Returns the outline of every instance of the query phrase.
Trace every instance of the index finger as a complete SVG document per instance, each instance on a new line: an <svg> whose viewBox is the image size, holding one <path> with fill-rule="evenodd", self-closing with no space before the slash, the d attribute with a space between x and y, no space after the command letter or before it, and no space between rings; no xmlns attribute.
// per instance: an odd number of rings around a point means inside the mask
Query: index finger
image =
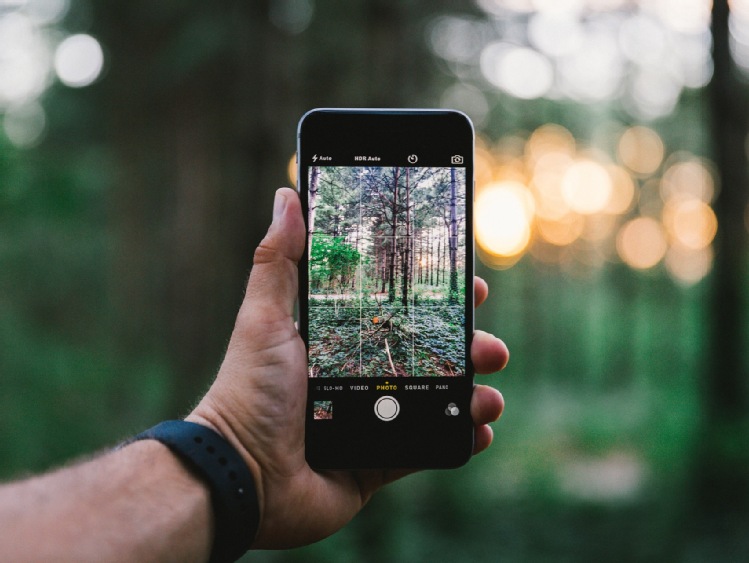
<svg viewBox="0 0 749 563"><path fill-rule="evenodd" d="M475 307L480 306L486 299L488 295L488 286L487 282L478 276L474 276L474 297Z"/></svg>

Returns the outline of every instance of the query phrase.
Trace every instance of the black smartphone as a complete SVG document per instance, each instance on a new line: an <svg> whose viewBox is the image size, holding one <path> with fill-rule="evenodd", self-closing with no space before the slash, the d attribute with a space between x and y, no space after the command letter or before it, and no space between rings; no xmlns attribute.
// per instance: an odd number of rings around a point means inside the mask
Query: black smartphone
<svg viewBox="0 0 749 563"><path fill-rule="evenodd" d="M308 228L307 250L300 266L299 330L308 348L308 394L306 412L306 458L315 469L445 468L460 466L472 456L473 426L470 409L474 373L469 354L473 330L474 249L472 220L474 132L470 120L460 112L448 110L392 110L318 109L305 113L298 126L298 185Z"/></svg>

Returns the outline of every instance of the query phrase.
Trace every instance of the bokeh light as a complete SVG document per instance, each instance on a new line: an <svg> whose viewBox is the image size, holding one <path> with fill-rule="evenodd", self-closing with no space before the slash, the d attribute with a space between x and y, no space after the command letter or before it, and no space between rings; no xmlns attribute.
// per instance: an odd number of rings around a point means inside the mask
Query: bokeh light
<svg viewBox="0 0 749 563"><path fill-rule="evenodd" d="M20 105L10 106L3 117L3 129L9 141L18 148L29 148L36 145L41 139L45 130L46 124L46 115L41 105L35 101L31 101Z"/></svg>
<svg viewBox="0 0 749 563"><path fill-rule="evenodd" d="M507 43L497 42L488 45L481 54L480 63L482 72L487 80L492 84L516 98L525 99L533 99L543 97L550 89L553 83L553 67L546 57L534 50L529 48L515 46Z"/></svg>
<svg viewBox="0 0 749 563"><path fill-rule="evenodd" d="M533 168L532 187L537 200L537 214L545 219L557 220L568 215L571 209L563 193L563 178L573 162L572 157L560 152L552 151L539 157Z"/></svg>
<svg viewBox="0 0 749 563"><path fill-rule="evenodd" d="M609 214L624 214L631 208L636 194L634 181L627 171L619 166L613 165L608 165L607 170L612 183L612 192L606 207L603 211Z"/></svg>
<svg viewBox="0 0 749 563"><path fill-rule="evenodd" d="M624 60L612 29L607 25L590 25L584 30L579 48L558 60L559 91L572 100L583 102L592 102L612 99L619 94L625 74Z"/></svg>
<svg viewBox="0 0 749 563"><path fill-rule="evenodd" d="M500 259L510 258L520 255L529 244L531 235L531 224L534 206L532 198L526 187L517 182L506 181L488 184L477 194L475 206L476 238L481 249L490 255Z"/></svg>
<svg viewBox="0 0 749 563"><path fill-rule="evenodd" d="M471 86L487 92L528 100L541 98L568 99L576 102L615 104L637 121L649 121L672 114L686 89L701 88L709 83L713 70L711 54L710 15L711 2L707 0L650 0L644 3L621 0L477 0L478 7L487 15L485 19L460 15L446 15L436 18L430 27L429 43L434 53L447 63L446 71L454 76L457 83ZM749 18L734 17L732 41L736 55L749 70Z"/></svg>
<svg viewBox="0 0 749 563"><path fill-rule="evenodd" d="M541 158L546 156L550 153L559 153L563 155L572 156L576 149L576 142L573 135L565 128L557 124L550 123L541 126L531 133L526 144L526 154L532 166Z"/></svg>
<svg viewBox="0 0 749 563"><path fill-rule="evenodd" d="M712 2L703 0L650 0L646 2L640 4L644 9L653 13L670 28L678 32L686 34L699 33L709 26L710 20L710 11Z"/></svg>
<svg viewBox="0 0 749 563"><path fill-rule="evenodd" d="M589 159L582 159L570 165L564 174L561 185L563 198L570 208L579 213L587 215L597 213L605 209L611 197L612 189L612 181L606 170L601 164Z"/></svg>
<svg viewBox="0 0 749 563"><path fill-rule="evenodd" d="M290 158L288 162L287 168L287 172L288 178L292 186L297 187L297 155L295 152Z"/></svg>
<svg viewBox="0 0 749 563"><path fill-rule="evenodd" d="M539 218L536 223L539 234L546 241L555 246L566 246L572 244L582 235L585 224L583 217L574 213L569 213L556 220L551 220Z"/></svg>
<svg viewBox="0 0 749 563"><path fill-rule="evenodd" d="M46 39L31 19L22 12L12 12L5 15L0 15L0 110L11 105L28 102L39 97L49 84L50 55Z"/></svg>
<svg viewBox="0 0 749 563"><path fill-rule="evenodd" d="M664 174L660 186L661 195L664 200L678 196L688 196L696 198L706 203L712 202L715 196L715 186L712 173L705 161L688 153L682 152L675 155Z"/></svg>
<svg viewBox="0 0 749 563"><path fill-rule="evenodd" d="M95 81L102 71L104 60L102 48L97 40L90 35L82 34L76 34L68 37L60 43L55 52L54 61L54 67L58 77L65 85L73 87L86 87Z"/></svg>
<svg viewBox="0 0 749 563"><path fill-rule="evenodd" d="M662 260L668 248L665 234L659 222L649 217L638 217L625 224L620 231L617 237L616 245L618 253L623 262L633 268L643 270L652 268Z"/></svg>
<svg viewBox="0 0 749 563"><path fill-rule="evenodd" d="M482 25L478 20L459 16L440 16L431 23L428 35L428 41L433 51L441 58L454 63L468 63L478 56L482 48Z"/></svg>
<svg viewBox="0 0 749 563"><path fill-rule="evenodd" d="M664 156L664 145L659 135L650 128L642 126L635 126L627 129L620 138L618 145L618 155L622 163L637 174L644 175L652 174L659 168Z"/></svg>
<svg viewBox="0 0 749 563"><path fill-rule="evenodd" d="M25 11L30 18L38 25L49 25L58 23L65 15L68 11L69 7L69 0L27 0L25 6Z"/></svg>
<svg viewBox="0 0 749 563"><path fill-rule="evenodd" d="M103 69L104 59L102 48L98 41L89 35L81 34L66 37L57 26L70 10L70 0L20 0L16 2L0 3L0 116L2 120L2 131L11 144L20 149L31 148L40 142L46 130L47 121L45 111L40 102L44 93L53 82L55 75L67 86L78 87L89 85L99 77Z"/></svg>
<svg viewBox="0 0 749 563"><path fill-rule="evenodd" d="M691 250L702 250L712 243L717 231L717 219L711 207L698 199L690 198L673 198L666 203L663 213L663 222L669 234L677 244Z"/></svg>
<svg viewBox="0 0 749 563"><path fill-rule="evenodd" d="M586 217L584 230L580 237L585 240L596 243L604 243L613 234L619 223L619 218L614 215L602 213Z"/></svg>
<svg viewBox="0 0 749 563"><path fill-rule="evenodd" d="M687 249L677 246L671 246L665 256L665 265L668 272L673 279L682 285L687 286L693 285L703 279L710 271L712 267L714 256L714 252L711 246L708 246L699 250L693 250Z"/></svg>
<svg viewBox="0 0 749 563"><path fill-rule="evenodd" d="M665 271L678 283L686 286L699 282L712 268L712 244L718 228L717 218L710 205L715 195L713 164L684 150L669 154L661 136L652 127L638 126L624 127L615 123L606 123L594 137L611 147L613 155L590 148L574 138L570 131L558 124L547 123L534 130L524 139L517 135L508 135L493 143L479 136L476 149L476 186L477 243L479 258L490 267L509 268L527 254L540 262L557 265L568 272L590 271L612 261L620 260L635 270L648 270L665 261ZM621 164L611 162L615 156Z"/></svg>
<svg viewBox="0 0 749 563"><path fill-rule="evenodd" d="M532 45L549 57L561 57L572 54L579 49L583 38L580 21L572 14L561 12L551 14L540 12L531 17L528 26L528 37Z"/></svg>

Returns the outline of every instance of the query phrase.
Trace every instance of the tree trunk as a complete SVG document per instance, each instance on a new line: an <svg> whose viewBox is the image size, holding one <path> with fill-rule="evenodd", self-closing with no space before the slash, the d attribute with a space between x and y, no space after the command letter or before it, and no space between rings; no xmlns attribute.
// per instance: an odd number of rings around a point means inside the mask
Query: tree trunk
<svg viewBox="0 0 749 563"><path fill-rule="evenodd" d="M437 240L437 249L436 272L436 281L432 285L439 286L440 282L440 274L442 254L441 249L442 239L441 234Z"/></svg>
<svg viewBox="0 0 749 563"><path fill-rule="evenodd" d="M696 452L695 493L695 525L702 535L724 534L739 524L737 516L746 520L749 507L749 473L747 469L746 431L747 393L745 294L746 278L747 232L744 222L744 214L747 208L747 160L745 150L748 121L746 86L737 79L729 51L728 8L726 0L715 0L713 7L714 74L709 90L712 114L712 135L721 189L714 206L720 227L715 239L715 255L710 316L710 335L701 395L704 402L701 443Z"/></svg>
<svg viewBox="0 0 749 563"><path fill-rule="evenodd" d="M380 257L381 266L379 270L381 278L381 288L380 293L384 294L387 288L387 282L388 278L387 273L388 267L387 269L388 254L387 249L388 247L386 243L385 245L380 247L381 248Z"/></svg>
<svg viewBox="0 0 749 563"><path fill-rule="evenodd" d="M395 269L396 263L396 250L397 246L396 241L398 221L398 191L399 167L394 168L393 193L391 210L392 214L392 222L391 239L389 261L389 277L388 300L391 304L395 301L396 287Z"/></svg>
<svg viewBox="0 0 749 563"><path fill-rule="evenodd" d="M403 249L402 272L402 291L401 302L406 311L408 311L409 288L411 272L411 226L410 199L409 168L406 168L405 203L405 226L406 230L405 239L405 243Z"/></svg>
<svg viewBox="0 0 749 563"><path fill-rule="evenodd" d="M457 259L458 233L457 210L457 190L455 174L455 168L451 168L450 192L449 215L450 219L449 226L449 249L450 271L449 303L453 304L457 302L458 286Z"/></svg>
<svg viewBox="0 0 749 563"><path fill-rule="evenodd" d="M312 236L314 231L317 206L317 200L319 180L319 176L320 172L319 167L313 167L311 170L309 182L308 207L309 211L308 234L308 256L311 254Z"/></svg>

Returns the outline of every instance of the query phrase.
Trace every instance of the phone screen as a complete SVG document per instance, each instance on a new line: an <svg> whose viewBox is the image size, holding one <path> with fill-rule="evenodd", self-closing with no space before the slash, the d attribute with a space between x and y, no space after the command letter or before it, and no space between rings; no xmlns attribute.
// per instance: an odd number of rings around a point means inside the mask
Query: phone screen
<svg viewBox="0 0 749 563"><path fill-rule="evenodd" d="M472 424L469 409L473 375L468 354L473 327L473 245L471 224L473 132L467 118L456 112L318 110L307 115L300 124L299 177L308 230L306 257L300 267L300 330L308 349L308 398L306 428L307 459L316 468L450 467L466 462L472 450Z"/></svg>

